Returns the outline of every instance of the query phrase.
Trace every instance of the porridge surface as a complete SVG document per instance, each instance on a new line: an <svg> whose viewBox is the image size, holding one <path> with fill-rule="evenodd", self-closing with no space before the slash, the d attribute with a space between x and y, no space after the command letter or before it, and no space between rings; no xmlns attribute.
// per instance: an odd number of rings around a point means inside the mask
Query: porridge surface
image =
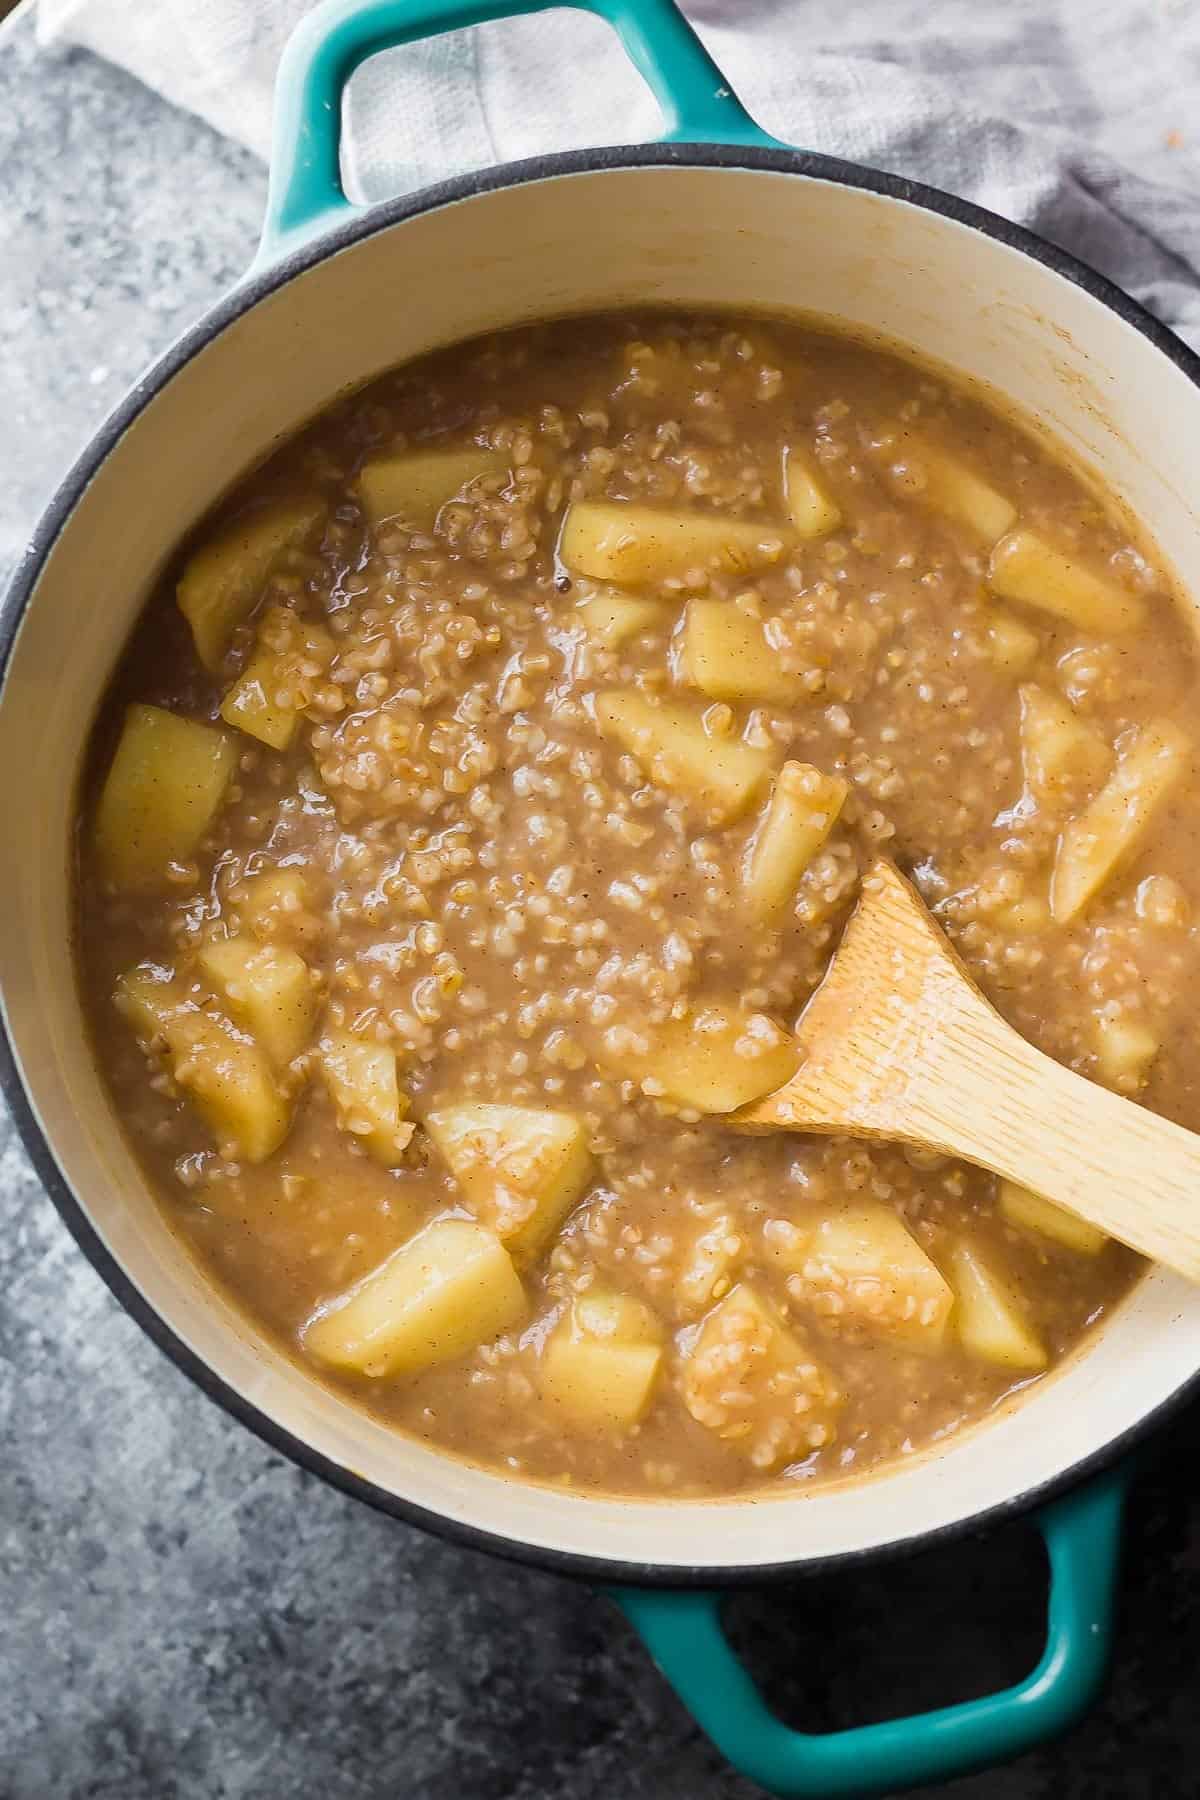
<svg viewBox="0 0 1200 1800"><path fill-rule="evenodd" d="M911 875L986 993L1018 1030L1061 1061L1191 1126L1200 1125L1194 993L1197 788L1187 735L1196 705L1195 649L1176 600L1113 506L995 411L899 358L795 325L651 315L565 322L480 341L397 371L332 409L231 496L148 606L98 723L80 870L80 963L100 1060L126 1128L180 1232L257 1319L378 1416L454 1451L529 1477L629 1492L696 1494L864 1471L926 1445L1052 1367L1131 1284L1138 1261L965 1165L877 1144L738 1134L726 1115L788 1077L790 1029L825 969L870 863L886 855ZM222 734L176 740L162 711Z"/></svg>

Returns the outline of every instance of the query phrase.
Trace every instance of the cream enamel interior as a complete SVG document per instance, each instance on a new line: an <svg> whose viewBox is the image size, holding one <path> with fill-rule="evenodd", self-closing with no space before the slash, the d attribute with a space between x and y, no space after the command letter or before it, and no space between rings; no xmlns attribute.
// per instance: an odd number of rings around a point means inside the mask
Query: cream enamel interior
<svg viewBox="0 0 1200 1800"><path fill-rule="evenodd" d="M560 174L451 203L379 231L291 280L213 338L154 396L99 469L50 550L18 637L0 704L0 842L5 845L0 985L27 1092L64 1174L109 1250L157 1313L230 1387L322 1456L427 1509L545 1550L674 1567L774 1564L867 1549L958 1522L1050 1480L1125 1432L1200 1368L1200 1295L1161 1273L1147 1280L1088 1350L1023 1404L917 1462L866 1484L765 1502L635 1503L579 1498L497 1478L392 1435L279 1356L203 1278L163 1219L116 1127L82 1032L70 958L68 866L75 777L96 701L155 574L182 533L236 476L338 392L430 347L531 317L646 301L817 313L894 338L1012 396L1130 503L1191 591L1200 596L1200 534L1184 481L1200 459L1200 393L1179 369L1102 303L1016 250L913 204L824 181L772 171L659 166Z"/></svg>

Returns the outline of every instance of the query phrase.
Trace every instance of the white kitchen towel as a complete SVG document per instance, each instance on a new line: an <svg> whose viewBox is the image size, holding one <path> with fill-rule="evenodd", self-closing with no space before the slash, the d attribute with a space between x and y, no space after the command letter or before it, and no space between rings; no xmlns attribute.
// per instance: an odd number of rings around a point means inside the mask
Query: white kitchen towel
<svg viewBox="0 0 1200 1800"><path fill-rule="evenodd" d="M931 182L1024 223L1097 265L1200 347L1200 7L1195 0L686 0L686 10L738 93L764 127L787 141ZM353 192L367 200L413 188L467 168L580 145L638 142L656 134L656 110L605 25L583 13L557 10L434 40L377 58L356 77L348 106L345 162ZM47 46L86 45L265 157L268 151L272 83L279 52L307 0L38 0L40 36Z"/></svg>

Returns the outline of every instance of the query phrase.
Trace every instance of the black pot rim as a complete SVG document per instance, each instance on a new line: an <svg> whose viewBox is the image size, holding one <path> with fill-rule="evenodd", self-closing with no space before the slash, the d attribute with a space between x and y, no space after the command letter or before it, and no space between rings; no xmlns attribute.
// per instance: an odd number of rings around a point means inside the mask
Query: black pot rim
<svg viewBox="0 0 1200 1800"><path fill-rule="evenodd" d="M667 144L608 148L533 158L461 176L353 215L249 277L184 333L138 381L82 452L42 516L10 583L0 615L0 697L17 632L38 577L63 527L101 463L144 408L204 346L268 295L337 251L426 212L508 187L577 174L652 166L734 168L804 177L880 194L953 220L1026 255L1101 302L1147 339L1199 389L1200 358L1123 290L1054 244L978 206L917 182L817 153L707 144ZM465 1547L602 1586L721 1589L754 1586L917 1553L1010 1520L1049 1502L1123 1459L1200 1391L1200 1369L1130 1429L1055 1477L956 1522L886 1543L820 1557L727 1567L677 1566L617 1560L538 1546L464 1523L390 1493L327 1458L255 1407L188 1346L142 1294L108 1250L58 1164L22 1081L6 1015L0 1007L0 1085L33 1166L70 1234L122 1306L176 1365L219 1406L299 1467L387 1514ZM774 1497L758 1502L766 1507L788 1502Z"/></svg>

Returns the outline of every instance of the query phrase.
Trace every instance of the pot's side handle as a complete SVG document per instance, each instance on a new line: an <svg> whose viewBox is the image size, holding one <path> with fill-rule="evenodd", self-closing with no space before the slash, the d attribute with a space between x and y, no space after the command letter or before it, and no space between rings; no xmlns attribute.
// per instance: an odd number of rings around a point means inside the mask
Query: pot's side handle
<svg viewBox="0 0 1200 1800"><path fill-rule="evenodd" d="M614 27L627 54L652 90L665 116L664 142L716 142L767 145L778 143L755 124L672 0L327 0L304 17L285 47L277 77L269 189L263 234L255 266L260 267L355 210L344 194L339 163L342 97L352 74L369 57L399 45L505 17L532 13L565 4L595 13Z"/></svg>
<svg viewBox="0 0 1200 1800"><path fill-rule="evenodd" d="M1098 1478L1034 1516L1048 1551L1050 1570L1047 1641L1043 1657L1028 1679L1005 1691L921 1715L824 1735L807 1735L788 1728L771 1713L722 1633L719 1593L622 1588L613 1595L692 1715L733 1766L775 1795L826 1800L860 1800L958 1776L1016 1756L1071 1725L1094 1699L1106 1671L1128 1469Z"/></svg>

